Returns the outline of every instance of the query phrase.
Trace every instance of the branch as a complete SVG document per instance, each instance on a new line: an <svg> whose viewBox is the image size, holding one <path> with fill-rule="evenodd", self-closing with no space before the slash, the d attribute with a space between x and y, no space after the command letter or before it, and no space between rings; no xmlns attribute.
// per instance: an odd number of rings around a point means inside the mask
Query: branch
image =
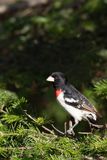
<svg viewBox="0 0 107 160"><path fill-rule="evenodd" d="M21 150L30 150L34 148L35 147L26 146L28 147L23 146L21 147L2 147L2 149L7 150L16 150L14 149L18 150L16 149ZM1 147L0 146L0 148L1 148Z"/></svg>
<svg viewBox="0 0 107 160"><path fill-rule="evenodd" d="M107 129L107 124L101 125L91 123L91 126L98 129Z"/></svg>
<svg viewBox="0 0 107 160"><path fill-rule="evenodd" d="M54 130L55 131L61 135L64 135L62 136L66 135L67 127L67 125L65 121L64 128L64 132L63 132L58 129L52 124L51 125ZM107 129L107 124L103 125L100 125L91 123L91 126L94 128L101 129L105 130L103 129ZM49 133L54 135L54 132L48 128L43 125L41 126L43 130L44 129L46 132L50 132ZM33 117L32 116L28 114L26 110L24 110L25 115L30 119L37 124L37 123ZM80 134L89 135L87 134L92 134L92 132L77 132Z"/></svg>
<svg viewBox="0 0 107 160"><path fill-rule="evenodd" d="M28 114L26 110L24 110L25 115L30 119L37 124L37 123L34 118L30 115ZM43 125L41 127L46 131L50 132L48 133L54 134L52 130L49 129Z"/></svg>
<svg viewBox="0 0 107 160"><path fill-rule="evenodd" d="M54 134L53 131L52 131L43 125L42 124L42 128L52 134Z"/></svg>
<svg viewBox="0 0 107 160"><path fill-rule="evenodd" d="M107 129L107 124L101 125L90 123L90 124L93 128L100 129L104 129L102 130ZM92 134L92 132L77 132L80 134L87 135Z"/></svg>
<svg viewBox="0 0 107 160"><path fill-rule="evenodd" d="M8 113L2 109L1 108L0 113L5 113L3 114Z"/></svg>
<svg viewBox="0 0 107 160"><path fill-rule="evenodd" d="M51 125L55 131L57 131L59 134L64 135L65 135L65 133L56 128L52 123Z"/></svg>
<svg viewBox="0 0 107 160"><path fill-rule="evenodd" d="M78 132L78 134L87 135L89 135L93 133L91 132Z"/></svg>

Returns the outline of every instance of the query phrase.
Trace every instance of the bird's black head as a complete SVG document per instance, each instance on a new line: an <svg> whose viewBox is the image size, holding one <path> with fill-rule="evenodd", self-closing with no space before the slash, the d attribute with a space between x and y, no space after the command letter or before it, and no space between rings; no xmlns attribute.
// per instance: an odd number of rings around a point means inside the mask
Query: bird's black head
<svg viewBox="0 0 107 160"><path fill-rule="evenodd" d="M65 77L63 73L59 72L55 72L51 74L47 79L47 81L52 82L55 89L64 89L65 84L67 83L67 79Z"/></svg>

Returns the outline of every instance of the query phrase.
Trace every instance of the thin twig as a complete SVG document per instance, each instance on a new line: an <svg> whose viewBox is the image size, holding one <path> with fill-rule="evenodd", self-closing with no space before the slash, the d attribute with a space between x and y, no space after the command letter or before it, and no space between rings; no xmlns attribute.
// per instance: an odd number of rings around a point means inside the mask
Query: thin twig
<svg viewBox="0 0 107 160"><path fill-rule="evenodd" d="M30 115L28 114L26 110L24 110L25 115L34 122L37 123L34 118ZM47 131L52 134L54 134L52 130L49 129L43 125L41 127L46 131Z"/></svg>
<svg viewBox="0 0 107 160"><path fill-rule="evenodd" d="M52 134L53 134L55 133L43 125L41 127L45 130Z"/></svg>
<svg viewBox="0 0 107 160"><path fill-rule="evenodd" d="M13 147L15 148L11 147L4 147L1 149L8 150L16 150L14 149L23 150L30 150L34 148L35 147L29 147L31 146L25 147L27 146L23 146L21 147Z"/></svg>
<svg viewBox="0 0 107 160"><path fill-rule="evenodd" d="M107 127L106 125L100 125L91 123L91 126L96 128L101 129L101 128L106 129Z"/></svg>
<svg viewBox="0 0 107 160"><path fill-rule="evenodd" d="M80 134L87 135L92 134L92 132L77 132Z"/></svg>
<svg viewBox="0 0 107 160"><path fill-rule="evenodd" d="M57 131L59 134L64 135L65 135L65 133L56 128L52 123L51 125L55 131Z"/></svg>
<svg viewBox="0 0 107 160"><path fill-rule="evenodd" d="M67 125L65 121L64 128L64 132L63 132L58 129L52 124L51 125L53 129L61 135L66 135L67 127ZM99 125L91 123L91 126L95 128L99 129L103 128L101 129L107 129L107 124L103 125ZM26 110L24 110L25 115L34 122L37 123L34 118L30 115L28 114ZM54 134L54 132L48 128L43 125L41 127L46 131L52 134ZM85 134L83 135L88 134L92 134L92 132L77 132L80 134ZM71 122L70 125L72 125Z"/></svg>
<svg viewBox="0 0 107 160"><path fill-rule="evenodd" d="M33 121L36 122L34 118L30 115L28 114L26 110L24 110L25 115Z"/></svg>
<svg viewBox="0 0 107 160"><path fill-rule="evenodd" d="M1 109L0 112L1 113L7 113L7 112Z"/></svg>

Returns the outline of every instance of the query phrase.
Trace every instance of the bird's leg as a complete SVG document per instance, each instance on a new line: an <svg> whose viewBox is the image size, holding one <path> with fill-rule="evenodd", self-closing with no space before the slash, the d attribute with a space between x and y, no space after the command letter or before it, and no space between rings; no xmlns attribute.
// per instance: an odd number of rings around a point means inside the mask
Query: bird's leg
<svg viewBox="0 0 107 160"><path fill-rule="evenodd" d="M73 128L74 127L71 120L69 122L69 130L68 128L67 133L71 135L71 134L74 135L75 135ZM74 123L74 125L75 125L75 124Z"/></svg>
<svg viewBox="0 0 107 160"><path fill-rule="evenodd" d="M65 122L64 125L64 132L66 136L67 130L67 122Z"/></svg>
<svg viewBox="0 0 107 160"><path fill-rule="evenodd" d="M71 135L71 134L75 135L75 134L74 130L73 130L76 125L77 125L79 121L75 120L75 124L73 125L72 126L72 121L69 121L69 130L68 128L67 133Z"/></svg>

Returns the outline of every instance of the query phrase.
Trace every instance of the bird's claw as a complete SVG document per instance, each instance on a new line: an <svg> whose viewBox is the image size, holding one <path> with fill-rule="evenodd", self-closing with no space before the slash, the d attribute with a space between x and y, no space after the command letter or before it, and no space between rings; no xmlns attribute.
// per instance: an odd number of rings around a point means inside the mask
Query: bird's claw
<svg viewBox="0 0 107 160"><path fill-rule="evenodd" d="M75 133L73 130L74 129L70 129L68 130L67 130L66 134L71 135L73 135L74 137Z"/></svg>

